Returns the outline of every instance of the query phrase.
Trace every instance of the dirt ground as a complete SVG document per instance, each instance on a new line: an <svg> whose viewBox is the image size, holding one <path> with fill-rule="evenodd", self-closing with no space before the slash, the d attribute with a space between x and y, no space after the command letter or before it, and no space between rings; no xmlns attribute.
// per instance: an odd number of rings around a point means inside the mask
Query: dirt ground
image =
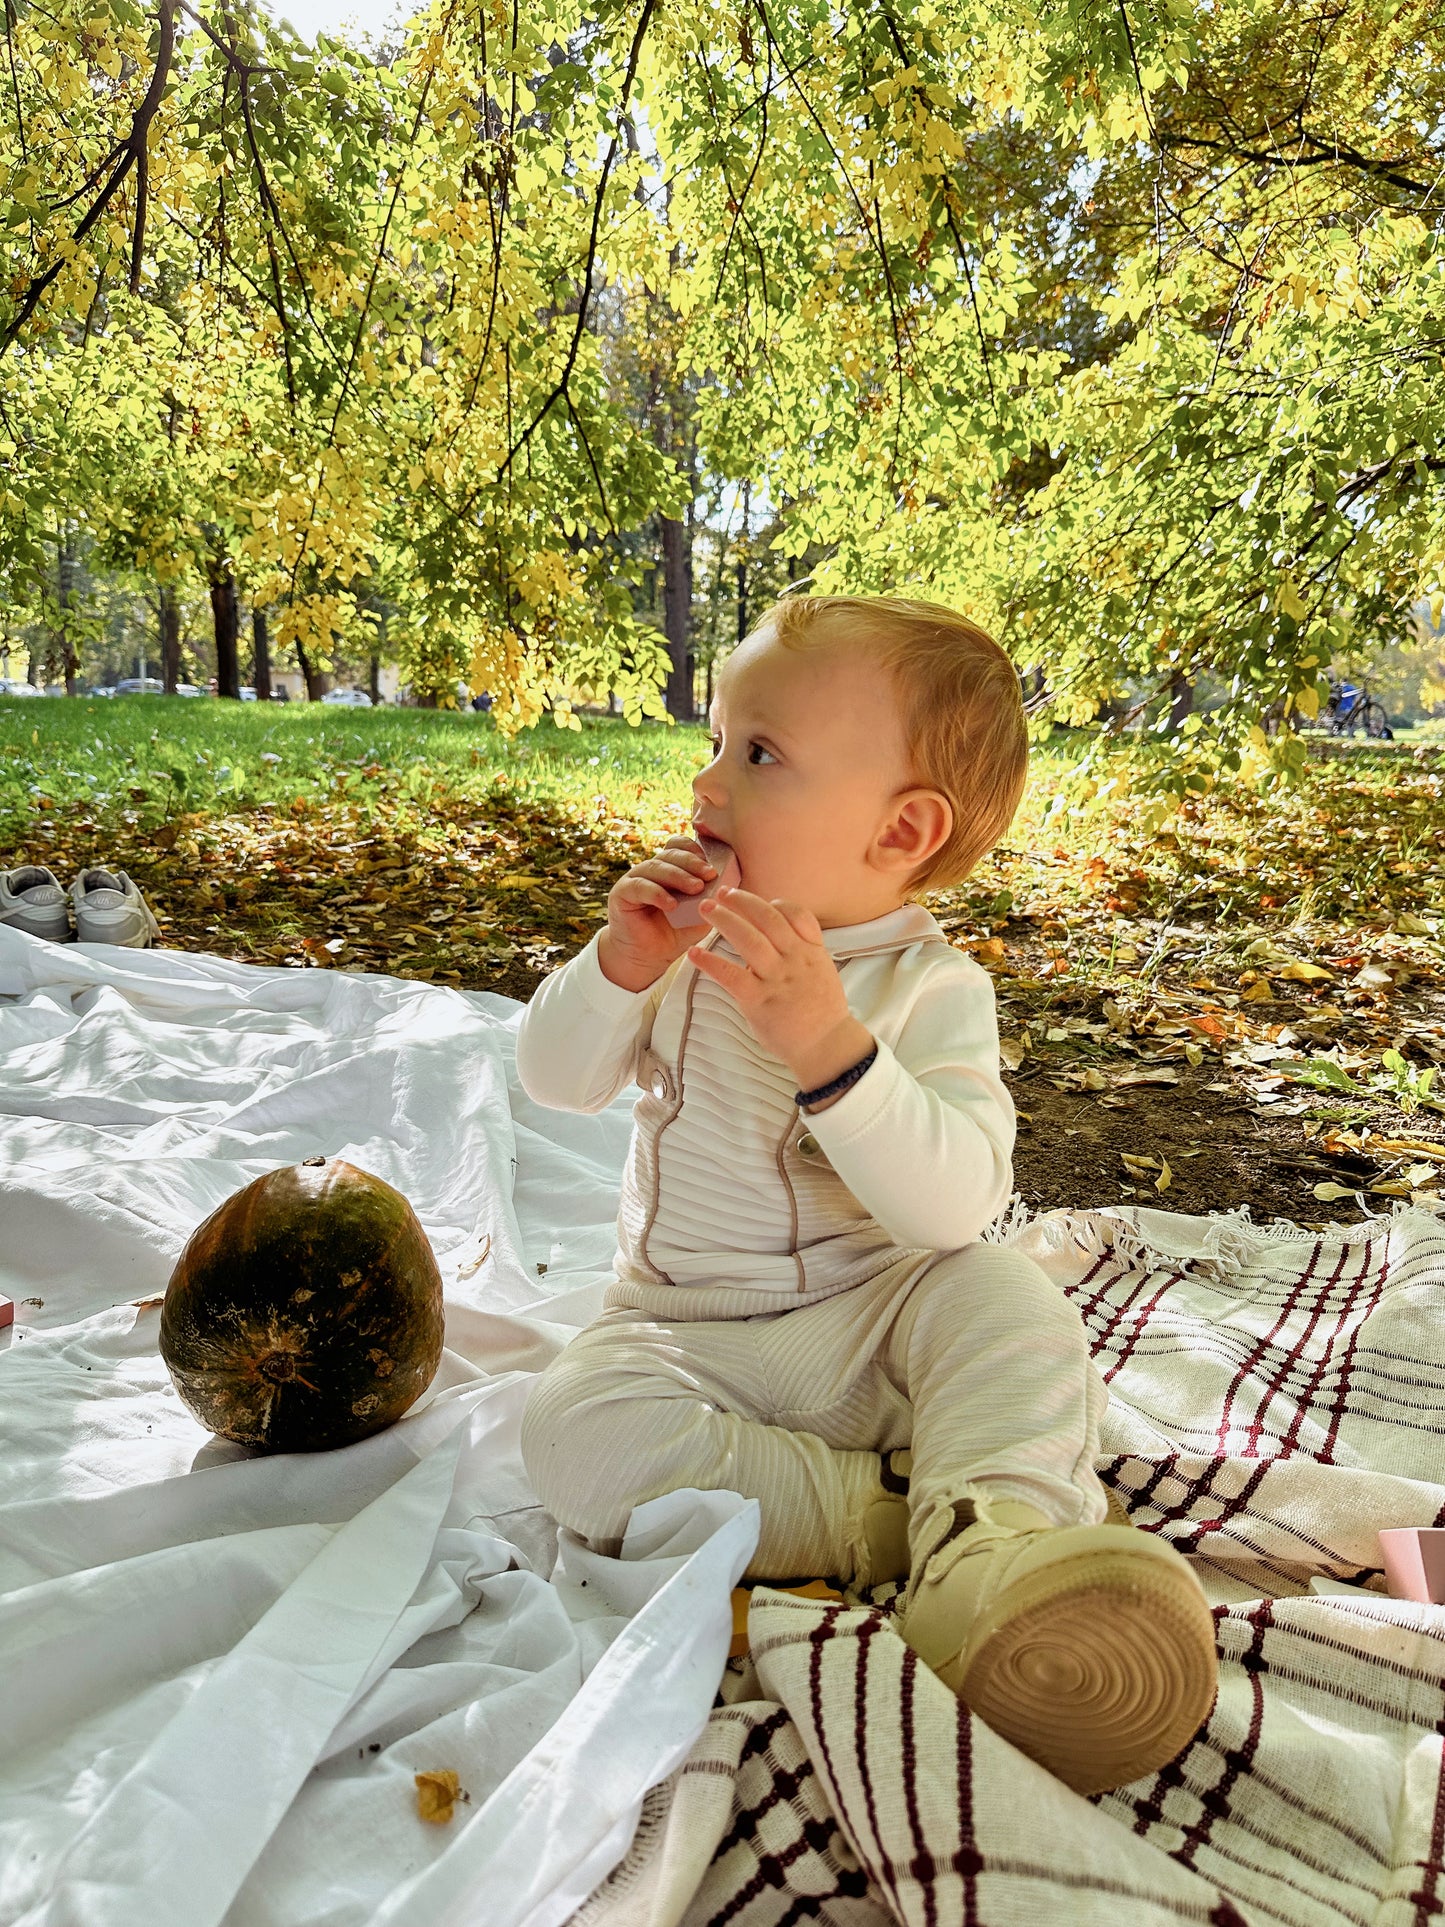
<svg viewBox="0 0 1445 1927"><path fill-rule="evenodd" d="M1407 1113L1384 1100L1362 1107L1297 1096L1262 1106L1248 1078L1213 1063L1176 1065L1177 1085L1141 1084L1102 1092L1057 1088L1054 1079L1081 1061L1071 1043L1041 1042L1017 1070L1004 1073L1019 1115L1013 1170L1020 1197L1032 1210L1096 1208L1127 1203L1199 1215L1247 1206L1254 1222L1346 1223L1390 1208L1390 1195L1370 1193L1372 1184L1388 1183L1402 1159L1341 1142L1326 1149L1332 1119L1342 1114L1359 1126L1358 1109L1368 1109L1367 1129L1387 1142L1445 1140L1445 1120L1436 1113ZM999 979L1001 1030L1010 1019L1100 1015L1105 995L1084 985L1032 995ZM492 977L484 987L526 1003L546 976L515 963ZM1436 990L1402 1001L1395 1015L1445 1027L1445 995ZM1272 1026L1306 1026L1318 1015L1310 1006L1280 1001L1269 1015ZM1157 1190L1158 1172L1130 1172L1123 1155L1166 1162L1171 1175L1165 1192ZM1321 1183L1339 1184L1350 1195L1322 1201L1314 1192Z"/></svg>
<svg viewBox="0 0 1445 1927"><path fill-rule="evenodd" d="M1445 962L1438 919L1378 919L1372 928L1274 923L1253 940L1234 918L1171 925L1167 906L1122 897L1071 919L1043 906L993 917L967 905L930 905L948 937L992 972L1002 1050L1019 1117L1014 1175L1022 1198L1034 1210L1138 1204L1189 1214L1248 1207L1254 1220L1320 1224L1387 1212L1396 1198L1445 1209L1445 1101L1427 1080L1445 1080ZM129 870L158 911L165 944L263 964L385 972L530 1001L543 979L587 942L605 915L606 892L628 864L651 852L621 823L591 832L496 795L453 810L445 847L357 814L349 805L172 819L158 829L133 821L105 826L109 861ZM40 860L68 878L90 855L99 826L80 809L55 809L0 855L0 866ZM1394 1050L1415 1082L1396 1099L1380 1060Z"/></svg>

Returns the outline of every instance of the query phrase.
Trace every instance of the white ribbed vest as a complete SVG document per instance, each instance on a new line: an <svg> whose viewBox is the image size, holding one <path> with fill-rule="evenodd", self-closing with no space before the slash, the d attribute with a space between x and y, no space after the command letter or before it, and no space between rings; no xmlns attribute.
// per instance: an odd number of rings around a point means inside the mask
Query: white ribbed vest
<svg viewBox="0 0 1445 1927"><path fill-rule="evenodd" d="M637 1101L618 1214L617 1276L607 1302L651 1309L674 1302L672 1293L631 1287L714 1287L727 1295L677 1306L672 1315L733 1315L789 1308L840 1291L873 1276L898 1258L901 1251L832 1169L793 1099L797 1082L789 1067L758 1045L738 1004L721 986L694 968L684 966L662 1000L640 1054ZM865 941L859 949L874 952L946 939L925 935L915 924L886 945ZM739 956L720 936L710 948L731 961ZM846 982L847 955L834 952Z"/></svg>

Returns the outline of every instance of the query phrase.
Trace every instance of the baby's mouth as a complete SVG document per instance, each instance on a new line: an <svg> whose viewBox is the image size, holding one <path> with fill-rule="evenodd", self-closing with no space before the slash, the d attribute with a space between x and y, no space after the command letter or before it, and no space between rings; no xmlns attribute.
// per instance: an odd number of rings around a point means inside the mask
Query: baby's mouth
<svg viewBox="0 0 1445 1927"><path fill-rule="evenodd" d="M725 883L736 884L741 874L740 864L732 846L706 832L698 832L698 839L707 860L718 873L714 887L718 887Z"/></svg>

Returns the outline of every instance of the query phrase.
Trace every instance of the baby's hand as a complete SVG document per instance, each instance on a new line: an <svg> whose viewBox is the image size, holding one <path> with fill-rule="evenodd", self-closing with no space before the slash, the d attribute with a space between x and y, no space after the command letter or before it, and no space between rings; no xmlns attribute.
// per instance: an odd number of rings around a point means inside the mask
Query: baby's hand
<svg viewBox="0 0 1445 1927"><path fill-rule="evenodd" d="M610 890L607 907L607 931L611 956L624 970L653 980L689 948L690 932L700 920L694 912L690 924L678 929L673 914L692 908L692 902L720 882L719 872L698 840L680 835L670 838L657 855L632 867Z"/></svg>
<svg viewBox="0 0 1445 1927"><path fill-rule="evenodd" d="M850 1013L838 968L824 941L822 929L813 911L785 899L766 900L745 890L734 888L702 912L707 925L718 929L742 961L736 962L695 946L689 960L733 997L757 1040L802 1078L807 1089L814 1064L866 1035Z"/></svg>

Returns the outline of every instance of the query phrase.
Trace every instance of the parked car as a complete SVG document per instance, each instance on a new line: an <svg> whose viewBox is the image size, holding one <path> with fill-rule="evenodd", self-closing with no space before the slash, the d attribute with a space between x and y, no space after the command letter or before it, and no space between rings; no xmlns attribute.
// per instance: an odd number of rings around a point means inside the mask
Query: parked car
<svg viewBox="0 0 1445 1927"><path fill-rule="evenodd" d="M115 695L164 693L164 684L160 679L152 677L143 678L126 678L118 680L114 687Z"/></svg>
<svg viewBox="0 0 1445 1927"><path fill-rule="evenodd" d="M364 707L372 707L372 702L370 695L358 689L344 689L338 688L326 692L320 700L325 704Z"/></svg>
<svg viewBox="0 0 1445 1927"><path fill-rule="evenodd" d="M207 693L199 686L186 683L177 683L175 693L179 697L198 698L203 696Z"/></svg>
<svg viewBox="0 0 1445 1927"><path fill-rule="evenodd" d="M37 697L42 693L37 687L29 683L7 678L0 680L0 696L27 697Z"/></svg>
<svg viewBox="0 0 1445 1927"><path fill-rule="evenodd" d="M256 688L249 686L241 686L239 692L240 700L244 702L254 702L258 700Z"/></svg>

